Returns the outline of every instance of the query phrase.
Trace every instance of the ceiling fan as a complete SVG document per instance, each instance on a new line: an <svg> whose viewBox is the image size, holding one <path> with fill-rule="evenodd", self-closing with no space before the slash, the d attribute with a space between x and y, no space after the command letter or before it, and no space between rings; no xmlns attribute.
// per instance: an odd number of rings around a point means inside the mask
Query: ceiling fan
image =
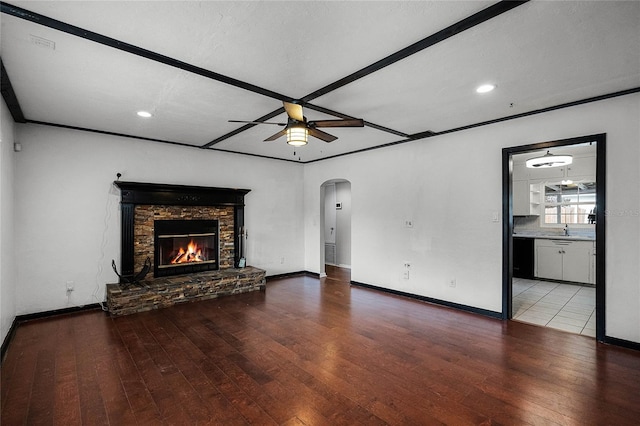
<svg viewBox="0 0 640 426"><path fill-rule="evenodd" d="M326 142L331 142L337 139L337 137L317 129L324 127L363 127L365 122L361 119L319 120L308 121L304 115L302 105L292 103L284 101L283 104L288 117L287 123L280 123L257 121L228 120L230 122L256 124L267 124L283 126L284 128L264 141L273 141L285 135L287 136L287 143L294 146L301 146L307 144L307 140L309 135L313 136Z"/></svg>

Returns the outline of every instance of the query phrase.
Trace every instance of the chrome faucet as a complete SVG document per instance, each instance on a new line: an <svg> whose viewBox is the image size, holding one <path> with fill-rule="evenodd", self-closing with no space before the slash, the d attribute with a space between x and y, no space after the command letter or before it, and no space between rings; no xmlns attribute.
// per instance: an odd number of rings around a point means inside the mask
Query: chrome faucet
<svg viewBox="0 0 640 426"><path fill-rule="evenodd" d="M569 236L569 233L568 224L565 224L564 232L564 236Z"/></svg>

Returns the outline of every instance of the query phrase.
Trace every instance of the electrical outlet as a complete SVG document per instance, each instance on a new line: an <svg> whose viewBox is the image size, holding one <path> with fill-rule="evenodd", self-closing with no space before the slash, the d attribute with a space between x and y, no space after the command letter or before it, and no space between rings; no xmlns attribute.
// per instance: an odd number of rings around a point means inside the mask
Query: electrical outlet
<svg viewBox="0 0 640 426"><path fill-rule="evenodd" d="M409 270L405 270L403 273L403 279L408 280L409 278L409 274L410 276Z"/></svg>
<svg viewBox="0 0 640 426"><path fill-rule="evenodd" d="M413 221L411 220L405 220L404 222L404 226L407 228L413 228Z"/></svg>
<svg viewBox="0 0 640 426"><path fill-rule="evenodd" d="M67 281L66 284L66 291L69 292L73 291L74 289L74 281Z"/></svg>
<svg viewBox="0 0 640 426"><path fill-rule="evenodd" d="M404 264L404 268L406 269L410 269L411 267L411 263L409 261L405 261Z"/></svg>
<svg viewBox="0 0 640 426"><path fill-rule="evenodd" d="M284 264L285 258L283 257L281 257L280 262L282 264Z"/></svg>
<svg viewBox="0 0 640 426"><path fill-rule="evenodd" d="M454 288L456 287L456 280L455 278L451 278L449 281L449 287Z"/></svg>

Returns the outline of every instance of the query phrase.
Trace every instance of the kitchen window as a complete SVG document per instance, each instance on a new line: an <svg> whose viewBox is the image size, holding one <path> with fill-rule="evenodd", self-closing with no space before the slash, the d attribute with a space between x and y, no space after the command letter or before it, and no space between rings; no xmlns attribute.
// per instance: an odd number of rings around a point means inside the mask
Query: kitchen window
<svg viewBox="0 0 640 426"><path fill-rule="evenodd" d="M586 225L595 223L596 191L596 186L595 182L565 183L556 184L548 183L544 185L544 206L543 225L547 225L582 224Z"/></svg>

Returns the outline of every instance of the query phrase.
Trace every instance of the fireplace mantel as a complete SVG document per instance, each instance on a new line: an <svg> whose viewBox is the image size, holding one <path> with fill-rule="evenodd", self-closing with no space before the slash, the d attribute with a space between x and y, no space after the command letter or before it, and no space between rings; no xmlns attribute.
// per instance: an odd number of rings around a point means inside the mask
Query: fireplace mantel
<svg viewBox="0 0 640 426"><path fill-rule="evenodd" d="M135 275L134 266L134 241L135 209L136 205L146 205L155 206L224 207L233 208L234 236L234 267L238 266L240 260L242 248L242 229L244 225L244 197L250 190L244 189L209 187L151 183L117 181L113 183L121 190L121 221L122 226L121 241L121 275Z"/></svg>
<svg viewBox="0 0 640 426"><path fill-rule="evenodd" d="M243 189L193 186L166 184L115 181L114 184L121 189L121 202L130 204L167 205L208 206L244 206L244 196L251 190Z"/></svg>

